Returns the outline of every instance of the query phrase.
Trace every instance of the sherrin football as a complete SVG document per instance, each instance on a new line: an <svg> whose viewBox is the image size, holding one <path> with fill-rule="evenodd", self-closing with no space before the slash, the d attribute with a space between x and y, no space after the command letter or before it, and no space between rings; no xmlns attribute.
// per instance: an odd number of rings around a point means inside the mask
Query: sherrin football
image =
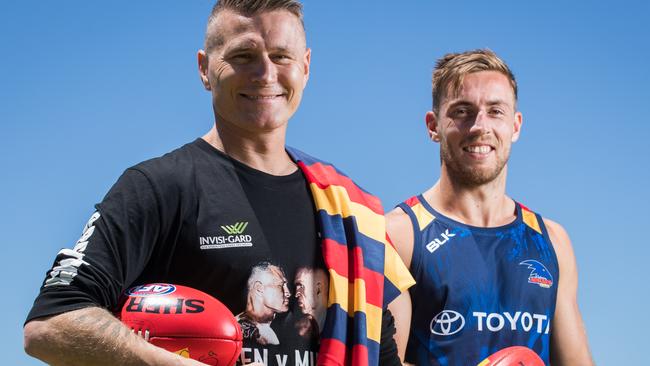
<svg viewBox="0 0 650 366"><path fill-rule="evenodd" d="M537 354L532 350L526 347L520 346L512 346L500 350L490 356L477 365L480 366L544 366L545 364Z"/></svg>
<svg viewBox="0 0 650 366"><path fill-rule="evenodd" d="M132 287L125 294L125 301L118 316L124 324L151 343L167 350L202 362L209 365L229 366L234 365L240 353L242 345L242 333L238 323L229 309L215 298L201 291L189 287L163 283L154 283Z"/></svg>

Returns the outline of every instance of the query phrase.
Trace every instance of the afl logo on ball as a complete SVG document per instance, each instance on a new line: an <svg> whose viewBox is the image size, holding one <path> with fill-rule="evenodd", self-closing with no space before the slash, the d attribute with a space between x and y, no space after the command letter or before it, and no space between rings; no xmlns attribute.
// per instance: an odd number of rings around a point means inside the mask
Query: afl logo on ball
<svg viewBox="0 0 650 366"><path fill-rule="evenodd" d="M173 293L177 289L174 285L162 283L156 283L150 284L137 286L132 288L127 291L127 295L132 296L158 296L165 295Z"/></svg>
<svg viewBox="0 0 650 366"><path fill-rule="evenodd" d="M465 320L463 316L459 313L455 311L449 310L443 310L433 318L430 324L430 329L432 333L438 335L447 336L455 334L462 330L465 324Z"/></svg>

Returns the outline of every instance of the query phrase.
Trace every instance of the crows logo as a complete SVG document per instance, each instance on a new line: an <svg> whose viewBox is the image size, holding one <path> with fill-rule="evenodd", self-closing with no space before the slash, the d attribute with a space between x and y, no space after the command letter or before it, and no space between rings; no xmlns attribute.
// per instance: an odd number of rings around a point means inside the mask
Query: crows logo
<svg viewBox="0 0 650 366"><path fill-rule="evenodd" d="M518 264L522 265L526 265L531 272L528 278L528 283L536 284L544 288L550 288L553 284L553 277L547 269L543 264L535 260L525 260Z"/></svg>

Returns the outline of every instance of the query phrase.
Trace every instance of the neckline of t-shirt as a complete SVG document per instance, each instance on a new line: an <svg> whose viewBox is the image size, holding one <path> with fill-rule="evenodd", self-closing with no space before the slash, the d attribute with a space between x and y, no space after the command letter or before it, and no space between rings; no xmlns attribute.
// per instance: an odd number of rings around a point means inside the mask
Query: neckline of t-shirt
<svg viewBox="0 0 650 366"><path fill-rule="evenodd" d="M287 175L275 175L264 172L254 168L228 155L222 151L216 148L200 137L196 141L200 147L209 152L214 153L232 163L235 168L246 174L252 175L256 177L264 179L273 184L284 184L295 180L302 179L302 174L300 169L299 169Z"/></svg>
<svg viewBox="0 0 650 366"><path fill-rule="evenodd" d="M466 228L474 232L481 232L490 233L510 228L520 224L522 217L520 204L513 200L515 204L516 216L514 220L509 223L500 226L490 227L482 227L469 225L453 219L435 210L424 197L421 193L417 197L425 209L431 213L435 218L434 220L440 221L448 225L453 226Z"/></svg>

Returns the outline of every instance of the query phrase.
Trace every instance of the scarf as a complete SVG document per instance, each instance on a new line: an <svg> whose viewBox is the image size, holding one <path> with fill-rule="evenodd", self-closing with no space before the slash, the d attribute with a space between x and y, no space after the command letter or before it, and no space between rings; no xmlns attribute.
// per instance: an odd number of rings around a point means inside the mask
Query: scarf
<svg viewBox="0 0 650 366"><path fill-rule="evenodd" d="M415 283L386 234L383 208L379 199L360 188L349 178L333 166L310 156L296 149L287 147L287 151L306 177L314 200L319 225L322 250L326 268L329 274L329 293L326 319L321 334L317 365L337 365L374 366L378 364L382 314L383 309L404 290Z"/></svg>

